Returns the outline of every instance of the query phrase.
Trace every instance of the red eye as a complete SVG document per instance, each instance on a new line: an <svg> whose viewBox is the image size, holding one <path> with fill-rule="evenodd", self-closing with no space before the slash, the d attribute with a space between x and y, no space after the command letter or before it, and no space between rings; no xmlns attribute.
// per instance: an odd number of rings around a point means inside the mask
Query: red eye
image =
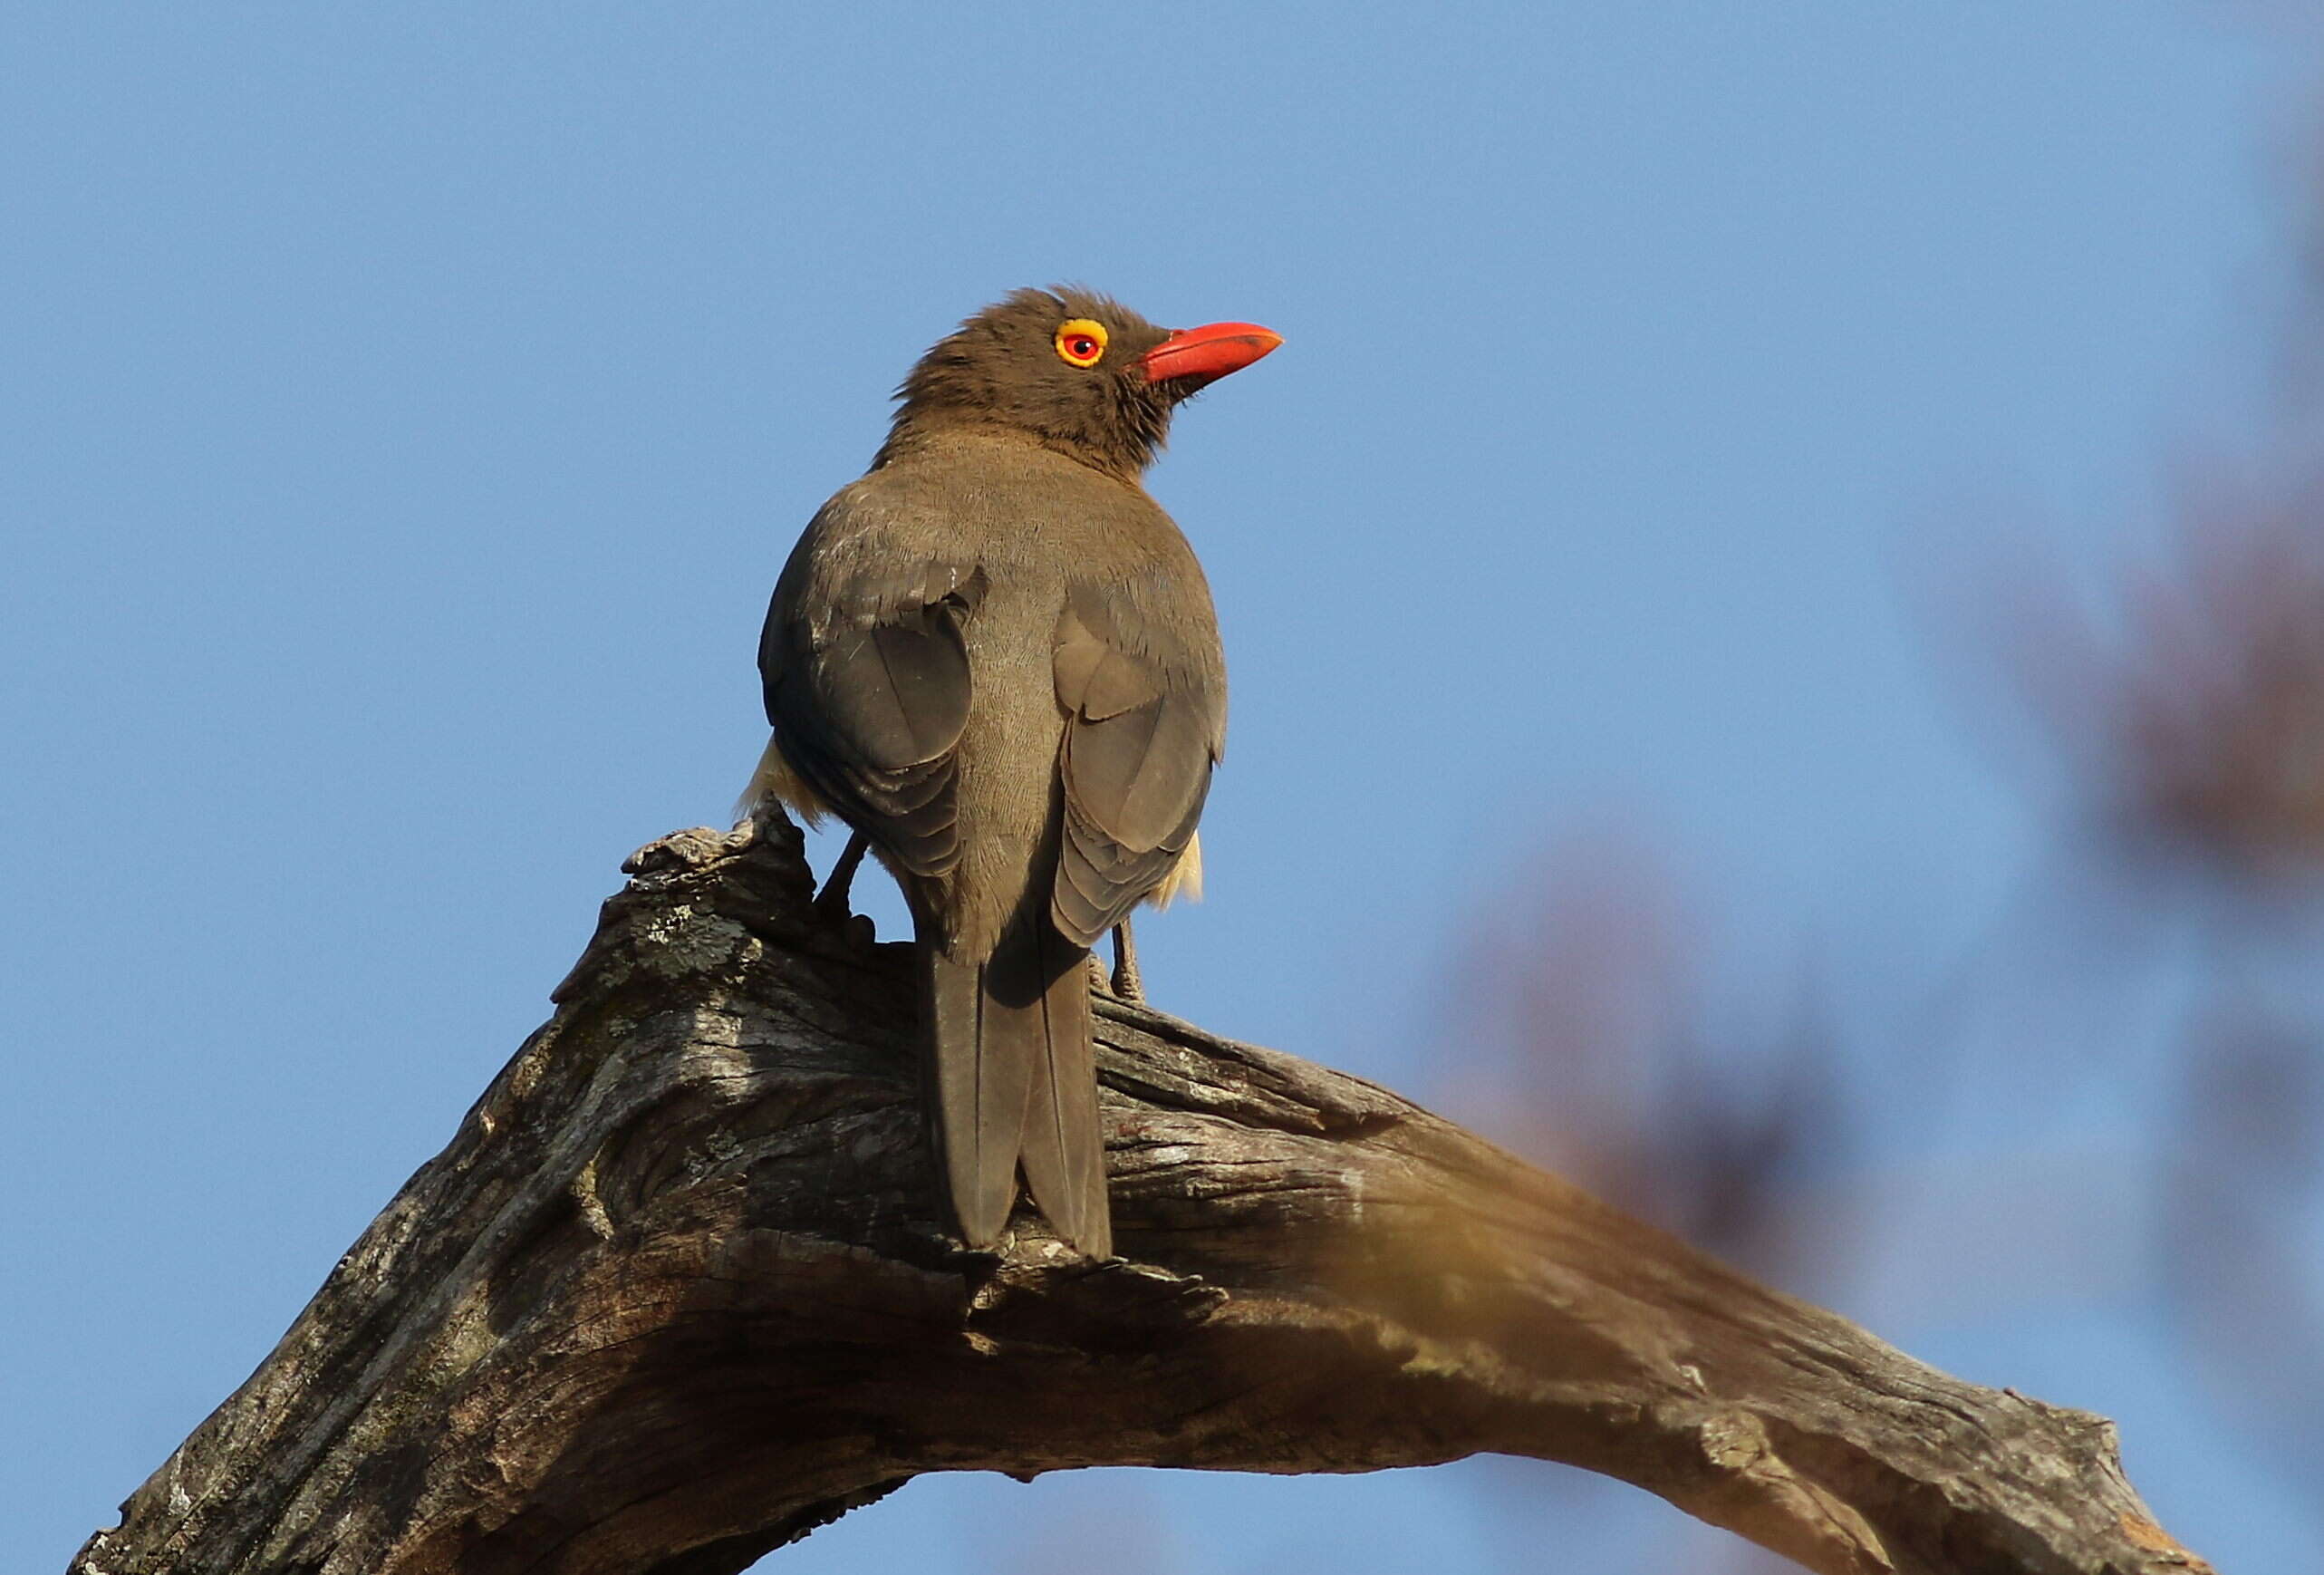
<svg viewBox="0 0 2324 1575"><path fill-rule="evenodd" d="M1099 348L1094 339L1086 335L1075 335L1068 341L1069 349L1075 359L1087 360L1094 359Z"/></svg>

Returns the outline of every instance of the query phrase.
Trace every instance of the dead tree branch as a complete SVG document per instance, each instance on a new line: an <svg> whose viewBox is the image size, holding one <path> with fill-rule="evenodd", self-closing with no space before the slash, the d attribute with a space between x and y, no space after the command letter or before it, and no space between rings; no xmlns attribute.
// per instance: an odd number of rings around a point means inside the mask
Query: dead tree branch
<svg viewBox="0 0 2324 1575"><path fill-rule="evenodd" d="M2129 1575L2204 1570L2155 1526L2121 1474L2108 1423L1936 1373L1834 1316L1762 1288L1370 1083L1110 1002L1101 1004L1101 1069L1121 1258L1095 1265L1062 1248L1026 1215L1003 1252L964 1252L938 1228L917 1091L909 960L815 918L798 833L779 820L732 835L685 832L644 848L543 1027L356 1244L268 1358L82 1550L73 1575L414 1575L426 1571L723 1575L926 1471L1149 1464L1293 1473L1423 1464L1492 1450L1567 1462L1623 1478L1821 1571L2014 1571Z"/></svg>

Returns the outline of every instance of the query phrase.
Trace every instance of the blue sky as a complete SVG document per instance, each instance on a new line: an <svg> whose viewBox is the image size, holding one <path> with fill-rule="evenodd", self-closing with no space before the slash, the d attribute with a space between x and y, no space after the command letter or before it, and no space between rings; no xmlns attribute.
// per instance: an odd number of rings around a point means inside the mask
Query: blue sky
<svg viewBox="0 0 2324 1575"><path fill-rule="evenodd" d="M0 815L14 855L0 937L0 1028L14 1089L0 1122L13 1248L0 1271L0 1563L53 1569L263 1355L338 1256L537 1021L632 845L722 816L763 739L751 657L768 585L806 515L869 459L902 371L958 317L1016 285L1085 280L1163 321L1259 320L1287 344L1188 411L1153 483L1210 567L1233 674L1233 735L1204 825L1211 898L1143 930L1157 1000L1209 1025L1428 1093L1430 1019L1468 916L1567 828L1615 821L1650 836L1731 920L1742 971L1783 958L1814 928L1879 937L1879 970L1928 971L2008 897L2040 830L1957 715L1905 583L1976 530L2038 534L2068 560L2102 561L2151 504L2160 448L2251 409L2280 247L2271 159L2294 52L2219 8L2144 0L1400 6L473 5L135 7L20 3L0 18ZM1030 1518L1133 1510L1170 1529L1169 1570L1515 1568L1528 1561L1469 1467L1379 1480L929 1482L781 1557L794 1570L989 1569ZM1875 1300L1881 1333L1980 1377L2124 1416L2133 1469L2166 1521L2225 1568L2283 1568L2320 1550L2117 1324L1949 1325ZM1699 1547L1673 1514L1642 1547Z"/></svg>

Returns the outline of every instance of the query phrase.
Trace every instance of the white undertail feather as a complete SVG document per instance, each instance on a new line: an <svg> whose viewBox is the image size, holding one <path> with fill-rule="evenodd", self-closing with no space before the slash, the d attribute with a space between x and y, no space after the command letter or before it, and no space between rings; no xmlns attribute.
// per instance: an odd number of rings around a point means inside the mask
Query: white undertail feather
<svg viewBox="0 0 2324 1575"><path fill-rule="evenodd" d="M1149 894L1147 900L1156 908L1167 908L1174 900L1201 901L1203 885L1202 859L1199 835L1191 833L1186 848L1171 870Z"/></svg>
<svg viewBox="0 0 2324 1575"><path fill-rule="evenodd" d="M810 828L819 827L827 811L823 803L786 763L771 736L746 788L733 808L736 824L751 817L761 806L771 801L795 813Z"/></svg>

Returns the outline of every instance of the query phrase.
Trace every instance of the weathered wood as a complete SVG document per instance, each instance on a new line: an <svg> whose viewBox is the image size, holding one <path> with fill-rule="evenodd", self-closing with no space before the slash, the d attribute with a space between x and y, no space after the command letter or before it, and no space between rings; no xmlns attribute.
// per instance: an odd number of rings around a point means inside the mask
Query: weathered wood
<svg viewBox="0 0 2324 1575"><path fill-rule="evenodd" d="M797 832L777 818L751 832L684 832L644 848L543 1027L347 1255L271 1356L81 1551L75 1575L559 1571L721 1575L927 1471L1153 1464L1278 1472L1362 1471L1499 1451L1568 1462L1623 1478L1821 1571L2023 1571L2116 1575L2204 1569L2156 1528L2121 1474L2108 1423L1936 1373L1833 1315L1764 1289L1372 1084L1109 1000L1100 1003L1102 1074L1120 1259L1095 1265L1064 1249L1027 1213L1002 1252L962 1251L940 1230L917 1095L908 959L815 915Z"/></svg>

